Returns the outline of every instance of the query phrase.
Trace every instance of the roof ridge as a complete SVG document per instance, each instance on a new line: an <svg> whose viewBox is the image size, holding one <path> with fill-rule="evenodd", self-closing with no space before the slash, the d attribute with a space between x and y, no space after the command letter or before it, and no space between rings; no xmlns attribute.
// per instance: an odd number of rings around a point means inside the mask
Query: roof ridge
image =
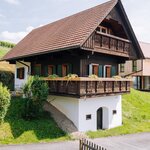
<svg viewBox="0 0 150 150"><path fill-rule="evenodd" d="M105 5L108 3L112 2L113 1L117 3L119 1L117 0L110 0L108 1L107 1L98 5L92 7L78 12L73 14L60 19L54 21L50 23L44 25L36 28L31 31L31 32L38 29L45 27L58 22L69 18L69 17L73 17L82 13L96 8L100 6Z"/></svg>

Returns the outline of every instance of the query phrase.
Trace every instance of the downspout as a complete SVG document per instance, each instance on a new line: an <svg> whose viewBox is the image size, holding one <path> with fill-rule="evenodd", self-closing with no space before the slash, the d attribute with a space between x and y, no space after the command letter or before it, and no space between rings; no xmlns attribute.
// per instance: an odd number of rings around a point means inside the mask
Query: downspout
<svg viewBox="0 0 150 150"><path fill-rule="evenodd" d="M30 66L20 61L16 61L19 62L21 64L22 64L28 68L28 75L30 75Z"/></svg>

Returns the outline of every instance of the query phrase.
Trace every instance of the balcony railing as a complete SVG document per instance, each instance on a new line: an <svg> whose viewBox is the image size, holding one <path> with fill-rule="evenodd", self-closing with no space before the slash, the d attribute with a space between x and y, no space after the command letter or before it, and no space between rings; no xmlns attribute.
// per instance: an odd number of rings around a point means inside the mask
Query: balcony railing
<svg viewBox="0 0 150 150"><path fill-rule="evenodd" d="M114 55L118 55L122 54L122 56L128 57L129 55L129 53L131 49L131 42L129 40L125 39L115 36L108 34L103 33L96 31L95 30L95 34L94 32L89 39L84 43L83 48L90 49L104 53L112 54Z"/></svg>
<svg viewBox="0 0 150 150"><path fill-rule="evenodd" d="M49 89L49 93L52 94L63 95L68 96L83 97L88 96L86 97L100 96L109 95L113 95L118 94L131 92L130 91L131 80L127 79L122 79L104 78L100 78L94 79L81 77L79 78L70 80L62 78L53 79L45 78L44 79L47 83L48 81Z"/></svg>

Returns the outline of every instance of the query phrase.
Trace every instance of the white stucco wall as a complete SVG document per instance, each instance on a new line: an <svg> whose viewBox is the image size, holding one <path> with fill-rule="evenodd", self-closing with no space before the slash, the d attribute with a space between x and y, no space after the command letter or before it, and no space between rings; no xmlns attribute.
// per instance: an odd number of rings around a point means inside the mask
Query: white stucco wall
<svg viewBox="0 0 150 150"><path fill-rule="evenodd" d="M150 67L149 69L150 65L150 59L144 59L143 62L143 76L150 76Z"/></svg>
<svg viewBox="0 0 150 150"><path fill-rule="evenodd" d="M25 83L28 77L28 67L18 62L16 62L15 76L15 89L18 90L21 88L22 88L22 87ZM24 74L25 72L24 77L26 78L22 79L18 79L17 76L17 68L20 68L23 67L25 68L25 70ZM30 62L23 62L22 60L23 63L29 66L30 66ZM30 68L29 67L29 69L30 69ZM29 71L30 73L30 70Z"/></svg>
<svg viewBox="0 0 150 150"><path fill-rule="evenodd" d="M52 105L54 106L60 111L68 117L74 124L78 129L79 125L79 100L76 98L67 97L59 96L49 96L49 98L48 98Z"/></svg>
<svg viewBox="0 0 150 150"><path fill-rule="evenodd" d="M75 125L78 129L80 131L87 131L91 130L92 131L96 131L97 129L97 110L101 107L103 107L103 129L107 129L115 127L122 125L122 112L121 99L121 95L116 95L118 96L108 96L102 97L88 98L80 99L67 97L57 96L52 96L48 99L54 100L50 103L53 105L59 110L65 114ZM86 119L86 115L91 115L91 119L87 120ZM113 110L115 110L118 112L115 114L113 114Z"/></svg>
<svg viewBox="0 0 150 150"><path fill-rule="evenodd" d="M94 131L97 130L97 110L101 107L103 107L103 128L105 129L112 128L118 126L120 126L122 123L122 116L121 99L121 95L117 96L111 96L99 97L83 99L80 99L79 104L79 121L80 119L79 126L79 131L86 131L90 130ZM86 120L86 116L87 114L91 114L92 117L91 120ZM116 110L117 112L117 114L113 115L113 110Z"/></svg>

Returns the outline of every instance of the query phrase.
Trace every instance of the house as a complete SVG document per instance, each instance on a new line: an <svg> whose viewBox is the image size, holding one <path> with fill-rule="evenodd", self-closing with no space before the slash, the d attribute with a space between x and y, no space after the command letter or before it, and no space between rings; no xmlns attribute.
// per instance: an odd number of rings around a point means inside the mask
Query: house
<svg viewBox="0 0 150 150"><path fill-rule="evenodd" d="M133 60L129 60L125 62L127 63L123 64L120 64L119 67L119 74L122 76L132 76L134 80L134 88L139 90L150 91L150 68L149 70L150 62L150 43L139 42L140 45L143 53L144 57L143 59Z"/></svg>
<svg viewBox="0 0 150 150"><path fill-rule="evenodd" d="M63 77L70 73L72 74L76 74L80 77L69 81L65 78L61 78L53 79L45 78L49 85L51 95L49 100L53 106L54 106L68 117L72 121L79 131L84 131L102 129L107 129L122 125L122 117L121 94L130 92L130 79L116 79L111 77L118 75L118 64L125 63L125 61L131 59L135 60L143 57L141 49L130 24L122 4L120 0L112 0L92 8L52 23L36 29L31 32L8 53L3 59L8 61L12 64L16 64L15 85L16 89L20 88L25 82L29 74L43 76L41 77L46 77L51 74L56 74ZM92 74L96 75L100 78L88 78Z"/></svg>

